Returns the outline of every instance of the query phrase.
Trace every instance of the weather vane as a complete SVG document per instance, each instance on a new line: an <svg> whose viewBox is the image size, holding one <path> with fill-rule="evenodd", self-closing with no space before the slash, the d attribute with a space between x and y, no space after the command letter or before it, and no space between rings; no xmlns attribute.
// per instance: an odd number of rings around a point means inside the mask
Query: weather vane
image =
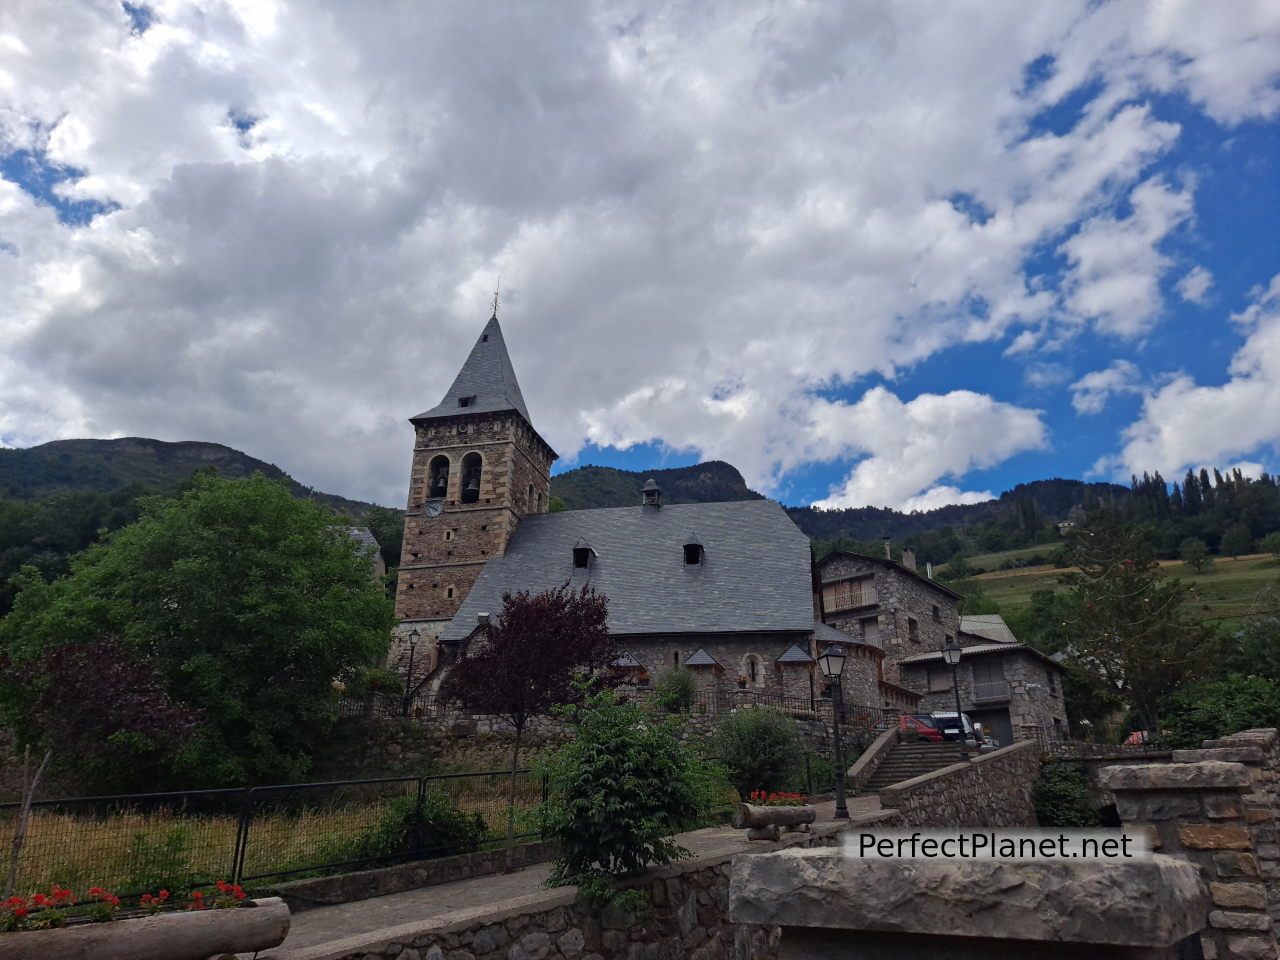
<svg viewBox="0 0 1280 960"><path fill-rule="evenodd" d="M495 286L495 291L493 297L492 315L495 319L498 314L499 295L500 287L500 275Z"/></svg>

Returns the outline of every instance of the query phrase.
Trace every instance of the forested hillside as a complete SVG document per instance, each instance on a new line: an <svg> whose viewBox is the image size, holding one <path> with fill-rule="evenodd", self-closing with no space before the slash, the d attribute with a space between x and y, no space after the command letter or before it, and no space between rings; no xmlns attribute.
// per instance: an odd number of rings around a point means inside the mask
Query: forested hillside
<svg viewBox="0 0 1280 960"><path fill-rule="evenodd" d="M641 501L641 489L645 480L652 477L662 489L662 502L675 504L763 499L762 495L748 488L736 467L721 461L710 461L687 467L651 470L638 472L598 466L584 466L552 477L551 497L561 501L565 509L575 510L638 505Z"/></svg>

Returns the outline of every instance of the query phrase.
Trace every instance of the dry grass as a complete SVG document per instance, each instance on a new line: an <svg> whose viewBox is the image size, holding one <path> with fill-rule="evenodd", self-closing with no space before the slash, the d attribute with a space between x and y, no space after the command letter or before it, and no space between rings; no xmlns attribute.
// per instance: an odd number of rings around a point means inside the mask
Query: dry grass
<svg viewBox="0 0 1280 960"><path fill-rule="evenodd" d="M168 887L176 890L231 877L239 823L238 811L195 813L189 811L147 810L118 806L108 811L68 810L64 807L35 807L19 862L17 893L28 894L59 884L82 894L95 885L127 895ZM291 870L306 870L351 858L356 844L391 813L393 798L416 795L417 782L385 785L388 789L361 788L344 799L305 796L305 792L281 798L292 806L267 813L257 810L250 824L243 873L246 877ZM505 836L509 783L498 776L441 781L430 785L451 795L462 811L480 813L494 838ZM541 781L526 776L517 781L518 833L528 821L528 810L541 800ZM0 810L0 871L7 872L16 811Z"/></svg>

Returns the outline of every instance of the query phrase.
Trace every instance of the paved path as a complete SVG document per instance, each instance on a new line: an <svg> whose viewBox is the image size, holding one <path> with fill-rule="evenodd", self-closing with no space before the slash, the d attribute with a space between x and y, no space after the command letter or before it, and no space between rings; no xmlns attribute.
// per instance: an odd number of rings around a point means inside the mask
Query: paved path
<svg viewBox="0 0 1280 960"><path fill-rule="evenodd" d="M538 864L507 874L489 875L425 887L351 903L317 908L294 914L289 935L283 945L270 951L270 955L285 960L300 951L334 941L370 934L454 912L547 892L542 885L550 873L550 864ZM747 842L744 832L723 825L681 834L678 841L696 857L763 851L772 844ZM873 794L848 798L850 816L855 819L880 812L879 798ZM833 820L834 801L816 804L818 823Z"/></svg>

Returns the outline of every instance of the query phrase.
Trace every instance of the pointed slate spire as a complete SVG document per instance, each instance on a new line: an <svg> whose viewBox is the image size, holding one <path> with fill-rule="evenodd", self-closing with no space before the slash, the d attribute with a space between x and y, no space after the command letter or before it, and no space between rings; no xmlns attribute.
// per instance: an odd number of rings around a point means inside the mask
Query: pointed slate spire
<svg viewBox="0 0 1280 960"><path fill-rule="evenodd" d="M496 314L491 317L442 401L436 406L412 418L413 421L462 413L484 413L514 410L518 412L532 425L503 337Z"/></svg>

